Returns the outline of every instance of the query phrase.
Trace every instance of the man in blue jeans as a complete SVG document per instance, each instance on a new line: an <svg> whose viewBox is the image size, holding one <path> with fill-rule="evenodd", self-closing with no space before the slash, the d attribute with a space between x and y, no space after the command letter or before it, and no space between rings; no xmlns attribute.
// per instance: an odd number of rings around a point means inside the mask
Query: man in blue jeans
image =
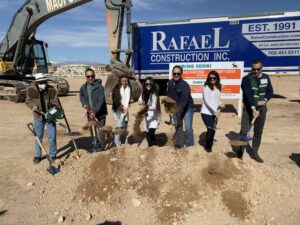
<svg viewBox="0 0 300 225"><path fill-rule="evenodd" d="M193 100L191 96L190 88L187 82L182 79L183 68L177 65L172 68L172 79L168 83L168 96L176 101L176 103L178 110L173 117L175 124L176 131L175 136L176 140L175 145L176 148L184 148L184 144L183 121L185 126L185 139L186 147L193 146L194 144L194 138L192 125L193 121L194 108L194 104Z"/></svg>
<svg viewBox="0 0 300 225"><path fill-rule="evenodd" d="M57 95L55 88L47 83L48 79L42 74L36 74L36 80L30 84L27 93L26 104L33 112L34 121L33 123L33 127L36 134L42 143L44 131L45 124L47 128L49 149L49 153L50 160L54 162L56 158L57 149L56 140L56 126L55 122L51 121L46 121L45 116L41 113L45 113L54 106L60 107L59 106ZM38 164L41 160L41 149L36 140L35 142L35 155L33 159L33 164Z"/></svg>

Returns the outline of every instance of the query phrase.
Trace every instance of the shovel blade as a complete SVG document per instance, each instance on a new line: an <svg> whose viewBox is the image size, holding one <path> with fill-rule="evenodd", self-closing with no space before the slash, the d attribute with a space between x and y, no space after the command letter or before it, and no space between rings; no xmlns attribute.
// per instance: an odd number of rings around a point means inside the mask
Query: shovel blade
<svg viewBox="0 0 300 225"><path fill-rule="evenodd" d="M59 172L59 169L53 166L51 166L46 170L53 176Z"/></svg>
<svg viewBox="0 0 300 225"><path fill-rule="evenodd" d="M245 141L239 140L232 140L230 143L231 145L237 147L246 146L249 144Z"/></svg>

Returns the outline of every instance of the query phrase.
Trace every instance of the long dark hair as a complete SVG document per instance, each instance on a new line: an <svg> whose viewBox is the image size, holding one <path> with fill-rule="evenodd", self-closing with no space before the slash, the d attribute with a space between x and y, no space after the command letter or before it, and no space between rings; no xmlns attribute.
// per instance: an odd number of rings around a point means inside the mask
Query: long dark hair
<svg viewBox="0 0 300 225"><path fill-rule="evenodd" d="M156 95L157 99L156 109L160 111L160 102L159 93L159 89L158 85L157 85L152 77L147 77L144 82L143 85L142 99L145 104L147 105L152 94ZM146 87L146 82L149 80L152 85L150 90L149 91Z"/></svg>
<svg viewBox="0 0 300 225"><path fill-rule="evenodd" d="M153 78L151 77L147 77L144 82L143 85L142 99L145 103L146 104L147 104L152 93L156 94L158 96L159 96L158 93L158 88ZM150 81L151 85L151 89L149 91L146 87L146 82L149 81Z"/></svg>
<svg viewBox="0 0 300 225"><path fill-rule="evenodd" d="M222 86L220 82L220 77L217 71L210 71L205 82L204 86L206 86L207 85L212 91L214 88L215 87L221 91ZM216 84L215 82L215 85L213 85L210 81L210 76L213 75L217 78Z"/></svg>

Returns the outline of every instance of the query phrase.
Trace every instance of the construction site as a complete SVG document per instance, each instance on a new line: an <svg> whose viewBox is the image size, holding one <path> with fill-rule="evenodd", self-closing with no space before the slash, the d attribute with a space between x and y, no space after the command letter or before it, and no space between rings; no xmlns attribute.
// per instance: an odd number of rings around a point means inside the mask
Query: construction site
<svg viewBox="0 0 300 225"><path fill-rule="evenodd" d="M192 224L229 224L277 224L297 225L300 220L300 197L298 191L300 183L299 124L300 109L299 104L299 76L272 78L275 96L269 103L269 110L260 151L265 163L260 164L252 160L246 153L243 160L237 159L230 145L230 139L240 131L240 118L231 110L233 102L227 101L225 110L221 113L215 138L216 140L212 154L204 151L201 141L206 130L199 112L195 112L193 125L195 141L195 146L175 151L172 137L175 127L165 124L170 116L163 111L161 122L157 132L158 146L148 148L145 138L136 140L132 136L135 117L131 115L139 111L140 106L135 102L130 108L128 143L119 149L113 147L101 152L90 154L91 141L89 132L81 128L86 122L85 111L81 106L78 94L80 85L85 82L84 78L69 79L70 89L69 95L60 98L72 131L82 133L74 138L80 153L79 159L69 136L65 135L65 130L58 126L58 152L55 166L59 171L53 176L47 172L48 164L46 158L37 165L32 164L34 138L25 125L32 121L32 114L25 104L18 104L7 101L0 102L0 127L1 154L0 163L1 170L0 201L0 224L10 225L21 224L94 224L137 225ZM109 113L106 124L114 127L114 120L109 106ZM43 142L47 147L47 137ZM141 124L142 136L144 131Z"/></svg>
<svg viewBox="0 0 300 225"><path fill-rule="evenodd" d="M0 45L0 225L51 225L56 224L83 225L298 225L300 220L300 137L300 92L299 59L300 11L261 14L246 16L228 16L153 22L131 22L132 0L104 0L104 4L108 42L100 45L108 45L110 65L100 64L87 74L88 64L63 65L54 77L53 65L48 58L48 42L36 39L37 28L49 18L92 1L88 0L65 1L47 0L26 0L16 11ZM274 94L271 99L264 99L264 107L268 103L268 111L259 153L263 160L255 161L246 151L241 158L232 143L249 144L253 136L252 124L256 117L250 121L246 140L240 140L242 97L241 81L246 74L261 70L270 76ZM194 100L192 126L195 145L178 148L175 132L179 132L170 119L180 110L170 112L163 100L167 93L167 83L173 74L188 83L188 97ZM202 120L200 112L203 102L203 86L206 80L218 78L207 77L213 69L220 73L222 88L221 96L224 107L217 117L217 121L210 129L214 129L213 148L208 152L205 143L207 129ZM61 110L63 114L59 119L50 120L57 133L57 153L55 157L50 156L51 144L47 137L49 126L45 131L42 145L33 124L32 112L39 113L43 123L52 109L44 110L24 102L32 97L29 91L35 82L38 104L45 108L46 102L41 96L51 89L54 98L59 95L57 110ZM85 84L93 86L88 79L93 79L103 90L101 101L107 104L106 124L101 131L107 132L105 146L95 150L95 142L88 129L92 122L87 123L87 116L91 112L93 87L89 87L88 105L82 104L81 86ZM144 120L148 115L149 99L143 108L138 101L150 75L160 100L156 105L162 112L156 134L156 145L149 147ZM117 126L112 108L114 89L121 84L124 77L130 89L127 96L130 103L128 127L127 132ZM126 135L125 144L118 144L113 140L118 131ZM42 158L36 156L34 141L43 149ZM127 47L122 43L123 25L126 25ZM251 84L250 92L256 99L262 90L251 93L255 84ZM260 68L253 68L253 59L259 59ZM181 69L176 73L172 70L179 65ZM177 108L176 101L171 99ZM86 14L93 14L86 10Z"/></svg>

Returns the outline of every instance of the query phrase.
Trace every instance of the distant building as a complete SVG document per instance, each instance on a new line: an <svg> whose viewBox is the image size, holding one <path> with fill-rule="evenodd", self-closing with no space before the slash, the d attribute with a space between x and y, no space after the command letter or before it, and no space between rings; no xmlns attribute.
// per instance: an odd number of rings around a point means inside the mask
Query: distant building
<svg viewBox="0 0 300 225"><path fill-rule="evenodd" d="M57 68L56 74L63 77L75 77L84 76L84 71L91 66L84 64L71 64L69 65L63 65Z"/></svg>
<svg viewBox="0 0 300 225"><path fill-rule="evenodd" d="M95 64L90 67L95 71L96 76L98 76L103 75L106 71L106 65L104 64Z"/></svg>
<svg viewBox="0 0 300 225"><path fill-rule="evenodd" d="M48 63L48 73L50 74L54 74L57 70L57 66L55 66L51 63Z"/></svg>

